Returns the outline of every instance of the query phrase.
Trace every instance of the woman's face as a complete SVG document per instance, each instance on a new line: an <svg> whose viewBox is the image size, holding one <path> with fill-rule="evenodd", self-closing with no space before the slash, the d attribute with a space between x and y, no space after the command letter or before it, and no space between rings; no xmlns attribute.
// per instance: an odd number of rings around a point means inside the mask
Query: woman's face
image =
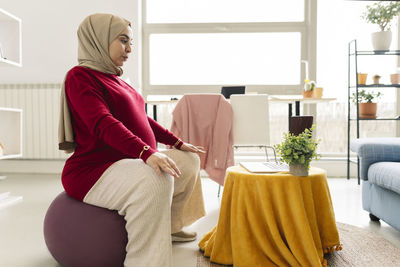
<svg viewBox="0 0 400 267"><path fill-rule="evenodd" d="M122 32L120 34L117 38L113 40L109 46L109 54L111 59L115 65L119 67L123 66L124 62L128 59L128 55L131 51L132 39L133 35L132 30L130 26L127 26L125 30Z"/></svg>

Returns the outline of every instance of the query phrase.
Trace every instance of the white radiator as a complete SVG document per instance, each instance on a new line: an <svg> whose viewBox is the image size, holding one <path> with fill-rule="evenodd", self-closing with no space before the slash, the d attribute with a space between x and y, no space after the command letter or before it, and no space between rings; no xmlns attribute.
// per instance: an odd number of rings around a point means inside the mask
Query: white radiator
<svg viewBox="0 0 400 267"><path fill-rule="evenodd" d="M61 84L0 84L0 107L19 108L23 109L23 159L64 159L68 157L64 152L58 150L58 131L59 109L59 97Z"/></svg>

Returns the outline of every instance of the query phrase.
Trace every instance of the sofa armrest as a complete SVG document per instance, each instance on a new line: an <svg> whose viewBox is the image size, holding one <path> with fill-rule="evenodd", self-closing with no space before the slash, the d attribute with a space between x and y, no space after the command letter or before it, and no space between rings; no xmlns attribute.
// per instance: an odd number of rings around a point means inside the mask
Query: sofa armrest
<svg viewBox="0 0 400 267"><path fill-rule="evenodd" d="M356 152L359 158L360 174L360 178L364 180L368 180L368 169L370 165L376 162L388 161L389 162L400 162L400 138L361 138L363 139L358 139L351 142L350 147L351 151Z"/></svg>

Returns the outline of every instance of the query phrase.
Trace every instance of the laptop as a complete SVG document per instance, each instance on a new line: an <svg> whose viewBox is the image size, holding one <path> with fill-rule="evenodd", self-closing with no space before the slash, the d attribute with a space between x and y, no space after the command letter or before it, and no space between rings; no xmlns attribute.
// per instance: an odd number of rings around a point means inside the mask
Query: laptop
<svg viewBox="0 0 400 267"><path fill-rule="evenodd" d="M245 94L245 86L223 86L221 90L221 94L227 99L229 99L232 94Z"/></svg>
<svg viewBox="0 0 400 267"><path fill-rule="evenodd" d="M257 173L272 173L276 172L289 171L289 167L288 165L284 163L266 162L240 162L240 165L248 171L250 172Z"/></svg>

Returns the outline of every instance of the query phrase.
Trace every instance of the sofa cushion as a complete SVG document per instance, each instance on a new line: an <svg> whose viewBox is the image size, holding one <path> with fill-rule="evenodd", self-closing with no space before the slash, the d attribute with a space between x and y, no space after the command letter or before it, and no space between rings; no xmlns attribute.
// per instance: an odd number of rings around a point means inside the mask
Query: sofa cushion
<svg viewBox="0 0 400 267"><path fill-rule="evenodd" d="M377 185L400 194L400 162L378 162L371 165L368 170L368 181L373 184Z"/></svg>
<svg viewBox="0 0 400 267"><path fill-rule="evenodd" d="M357 153L360 161L359 160L360 171L359 169L360 178L364 180L368 180L368 170L371 164L378 162L400 162L400 138L395 138L386 137L382 138L363 138L351 141L350 147L352 151Z"/></svg>

